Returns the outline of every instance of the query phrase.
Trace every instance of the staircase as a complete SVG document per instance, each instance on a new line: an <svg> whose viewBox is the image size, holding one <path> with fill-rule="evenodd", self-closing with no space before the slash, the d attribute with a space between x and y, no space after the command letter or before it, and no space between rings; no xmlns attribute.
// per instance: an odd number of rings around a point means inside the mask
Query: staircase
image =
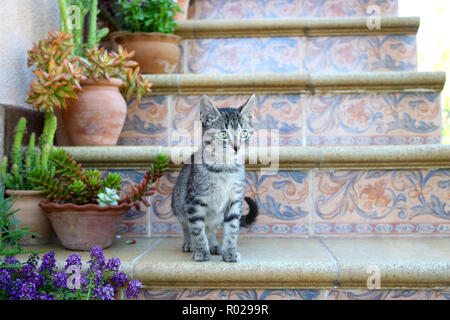
<svg viewBox="0 0 450 320"><path fill-rule="evenodd" d="M177 33L183 37L183 58L178 74L147 76L153 84L153 93L140 103L130 102L126 123L118 146L101 148L66 147L86 167L119 172L126 178L125 186L141 178L146 167L159 151L172 156L171 169L159 182L149 208L144 211L130 211L121 225L121 237L137 239L136 245L127 245L120 239L105 253L125 260L124 270L145 284L141 299L450 299L450 148L441 144L441 117L440 94L445 83L445 72L417 72L416 33L419 27L419 18L398 18L398 0L309 0L243 1L191 0L189 20L180 23ZM181 252L182 229L170 210L171 192L181 165L175 156L186 156L198 144L200 131L193 123L199 119L198 105L202 94L208 94L218 107L239 106L254 92L257 98L256 127L262 132L271 133L264 148L254 149L258 156L247 166L245 195L257 200L261 216L250 229L241 230L239 245L242 262L228 265L217 256L207 263L192 263L190 255ZM379 28L368 28L366 14L373 4L380 15ZM71 253L57 248L57 255L63 259ZM265 161L268 155L278 155L278 161ZM255 138L251 146L261 145L261 141Z"/></svg>

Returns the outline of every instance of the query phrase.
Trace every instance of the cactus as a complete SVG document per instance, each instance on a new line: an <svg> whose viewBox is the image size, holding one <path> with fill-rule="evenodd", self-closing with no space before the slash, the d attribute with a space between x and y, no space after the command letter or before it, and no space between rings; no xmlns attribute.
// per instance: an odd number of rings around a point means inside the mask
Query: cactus
<svg viewBox="0 0 450 320"><path fill-rule="evenodd" d="M11 162L5 155L0 164L0 174L3 182L8 189L17 190L32 190L37 186L29 180L32 170L37 167L51 171L48 162L48 157L52 148L56 127L56 116L48 113L45 117L43 132L39 139L40 143L38 149L36 146L36 135L32 133L29 140L28 146L25 151L22 145L23 137L26 132L26 126L27 122L25 117L20 118L16 126L14 142L11 153ZM8 173L8 165L11 167Z"/></svg>

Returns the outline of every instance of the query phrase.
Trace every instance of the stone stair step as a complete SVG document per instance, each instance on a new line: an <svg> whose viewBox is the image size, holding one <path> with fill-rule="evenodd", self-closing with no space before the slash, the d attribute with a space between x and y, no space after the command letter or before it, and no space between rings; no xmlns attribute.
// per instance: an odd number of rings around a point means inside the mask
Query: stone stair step
<svg viewBox="0 0 450 320"><path fill-rule="evenodd" d="M266 134L268 130L278 130L279 138L267 142L281 146L348 145L374 145L437 144L441 142L441 117L440 94L445 82L445 72L382 72L376 73L326 74L305 73L297 74L179 75L147 75L152 84L153 96L145 97L140 105L135 101L129 105L127 119L119 140L119 145L140 145L191 146L199 136L199 125L195 126L195 121L199 119L199 101L202 94L208 94L219 107L231 106L237 107L243 104L250 94L256 94L257 102L255 125L261 134Z"/></svg>
<svg viewBox="0 0 450 320"><path fill-rule="evenodd" d="M368 17L344 17L342 18L303 18L281 19L236 19L192 20L179 21L175 34L187 39L222 38L250 37L299 36L310 37L370 35L402 35L409 34L414 35L417 33L420 23L420 17L380 17L380 28L368 28Z"/></svg>
<svg viewBox="0 0 450 320"><path fill-rule="evenodd" d="M448 298L450 283L449 239L423 238L419 239L409 238L361 239L282 239L242 238L237 241L241 258L239 263L225 263L220 256L212 256L210 261L201 263L193 262L190 253L181 252L181 239L137 239L134 245L126 245L124 239L116 239L111 247L104 250L106 258L113 257L120 257L122 262L121 271L126 272L129 277L139 279L144 285L141 295L141 299L232 299L355 299L397 298L417 296L432 298ZM54 250L57 261L57 267L62 268L67 257L75 252L63 249L59 244L32 247L32 249ZM88 252L79 252L86 263L89 259ZM379 282L374 280L379 275Z"/></svg>
<svg viewBox="0 0 450 320"><path fill-rule="evenodd" d="M300 17L341 17L362 16L371 15L375 12L370 7L376 6L377 10L376 14L384 16L393 16L398 15L398 0L370 0L366 1L360 0L327 0L323 1L311 0L278 0L272 1L250 0L245 1L233 0L196 0L191 2L189 10L189 19L228 19L277 18Z"/></svg>
<svg viewBox="0 0 450 320"><path fill-rule="evenodd" d="M257 222L248 229L241 229L241 237L328 237L332 236L349 237L381 237L392 236L400 238L404 236L419 237L427 236L447 238L450 234L449 190L450 167L450 148L446 146L427 146L341 147L300 148L296 147L259 149L260 160L247 167L244 192L246 196L254 198L258 204L260 215ZM159 151L170 156L173 162L168 171L157 184L157 190L150 200L150 207L141 211L133 210L127 214L121 225L121 234L128 235L164 237L169 236L181 236L183 230L170 209L171 195L181 162L180 155L189 156L189 148L141 147L67 147L68 151L86 167L121 173L125 179L124 188L139 181L143 177L145 169ZM278 159L267 157L278 155ZM248 209L244 204L244 214Z"/></svg>
<svg viewBox="0 0 450 320"><path fill-rule="evenodd" d="M179 22L176 33L183 38L183 57L178 69L180 73L205 74L271 73L325 72L343 73L363 71L379 72L386 71L413 71L417 70L416 34L421 20L416 17L381 17L379 29L368 27L366 18L320 18L298 19L261 19L239 20L190 20Z"/></svg>

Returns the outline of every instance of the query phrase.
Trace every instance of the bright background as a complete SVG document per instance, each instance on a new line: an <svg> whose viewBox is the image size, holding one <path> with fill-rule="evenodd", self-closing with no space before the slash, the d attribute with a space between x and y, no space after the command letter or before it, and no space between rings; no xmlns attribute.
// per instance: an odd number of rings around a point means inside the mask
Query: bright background
<svg viewBox="0 0 450 320"><path fill-rule="evenodd" d="M399 0L399 6L400 16L419 16L421 20L418 36L418 53L419 71L447 71L447 79L445 88L442 94L443 122L443 144L450 144L450 75L448 72L450 69L450 0Z"/></svg>

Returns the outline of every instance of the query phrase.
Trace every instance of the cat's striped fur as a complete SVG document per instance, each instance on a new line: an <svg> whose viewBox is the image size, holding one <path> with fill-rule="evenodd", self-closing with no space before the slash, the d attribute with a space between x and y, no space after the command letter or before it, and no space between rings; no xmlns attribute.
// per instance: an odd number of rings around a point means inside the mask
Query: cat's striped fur
<svg viewBox="0 0 450 320"><path fill-rule="evenodd" d="M225 262L236 262L240 259L237 249L237 239L240 226L247 226L255 221L258 214L256 204L251 198L245 198L250 208L249 215L241 216L243 198L245 171L243 159L245 150L241 146L248 146L249 137L253 132L252 122L255 103L254 95L242 106L236 109L230 108L217 109L207 96L203 96L200 105L200 119L202 123L202 143L200 149L192 155L190 163L184 165L178 177L174 188L172 200L172 210L183 226L184 237L183 252L192 252L193 261L208 261L211 254L222 255ZM221 226L225 227L222 245L216 240L216 232Z"/></svg>

